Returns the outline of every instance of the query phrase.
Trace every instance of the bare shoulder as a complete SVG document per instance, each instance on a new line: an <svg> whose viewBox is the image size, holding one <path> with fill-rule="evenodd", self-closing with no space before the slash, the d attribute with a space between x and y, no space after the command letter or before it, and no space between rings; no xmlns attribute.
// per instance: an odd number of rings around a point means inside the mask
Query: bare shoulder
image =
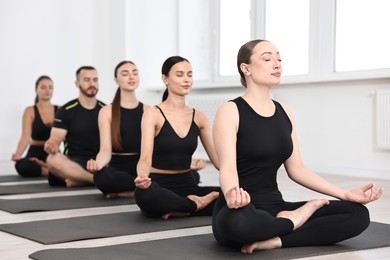
<svg viewBox="0 0 390 260"><path fill-rule="evenodd" d="M291 108L287 105L281 102L279 102L282 107L290 118L293 118L293 112Z"/></svg>
<svg viewBox="0 0 390 260"><path fill-rule="evenodd" d="M217 111L217 115L224 116L222 115L227 115L237 114L238 111L237 108L236 104L233 102L226 102L219 107Z"/></svg>
<svg viewBox="0 0 390 260"><path fill-rule="evenodd" d="M157 113L159 111L157 107L156 106L144 105L144 113L153 114L153 113Z"/></svg>
<svg viewBox="0 0 390 260"><path fill-rule="evenodd" d="M145 106L144 109L143 118L145 118L149 120L159 118L159 113L160 115L159 109L155 106Z"/></svg>
<svg viewBox="0 0 390 260"><path fill-rule="evenodd" d="M103 121L109 120L107 121L111 122L112 112L112 107L110 103L109 105L107 105L101 108L99 112L99 120L105 120Z"/></svg>
<svg viewBox="0 0 390 260"><path fill-rule="evenodd" d="M151 106L143 103L143 106L144 112L147 108L148 110Z"/></svg>
<svg viewBox="0 0 390 260"><path fill-rule="evenodd" d="M111 113L112 107L112 105L110 104L103 106L100 110L101 113Z"/></svg>
<svg viewBox="0 0 390 260"><path fill-rule="evenodd" d="M27 116L32 116L33 118L34 114L34 106L27 106L24 110L24 115Z"/></svg>
<svg viewBox="0 0 390 260"><path fill-rule="evenodd" d="M195 109L195 118L199 118L197 119L202 120L208 119L207 118L206 114L202 111L197 109Z"/></svg>

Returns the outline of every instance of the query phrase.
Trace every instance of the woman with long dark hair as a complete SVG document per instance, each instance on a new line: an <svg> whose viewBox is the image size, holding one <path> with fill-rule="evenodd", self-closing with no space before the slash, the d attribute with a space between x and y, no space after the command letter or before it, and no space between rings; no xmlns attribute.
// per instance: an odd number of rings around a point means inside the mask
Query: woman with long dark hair
<svg viewBox="0 0 390 260"><path fill-rule="evenodd" d="M155 217L166 219L172 216L211 215L214 203L219 191L219 187L200 187L191 172L191 164L192 156L197 146L197 142L199 137L212 163L218 168L218 163L212 139L210 124L205 114L186 105L185 97L190 93L193 81L191 65L187 59L179 56L172 56L165 61L162 67L162 80L166 87L162 103L146 110L142 122L142 137L141 154L137 169L135 197L137 204L146 216Z"/></svg>
<svg viewBox="0 0 390 260"><path fill-rule="evenodd" d="M47 154L44 150L44 143L49 138L52 125L54 120L54 116L58 106L52 104L51 101L53 93L53 81L49 76L43 75L36 80L35 87L36 95L33 106L28 106L24 111L22 123L22 133L17 146L16 150L12 155L12 160L15 161L15 167L18 174L23 177L31 177L48 176L48 169L46 163ZM27 154L23 157L23 153L28 148Z"/></svg>

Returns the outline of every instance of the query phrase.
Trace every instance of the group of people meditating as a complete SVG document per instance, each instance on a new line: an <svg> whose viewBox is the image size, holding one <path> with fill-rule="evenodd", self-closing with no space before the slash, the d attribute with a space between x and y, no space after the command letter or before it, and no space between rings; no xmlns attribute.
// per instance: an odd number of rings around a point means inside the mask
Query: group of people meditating
<svg viewBox="0 0 390 260"><path fill-rule="evenodd" d="M22 134L15 152L12 156L16 170L23 177L47 176L49 185L71 187L85 185L94 185L108 198L133 196L143 215L165 219L176 217L197 216L212 216L212 230L217 241L224 246L238 249L245 253L261 250L288 247L329 245L357 236L367 228L370 222L369 210L363 205L379 199L383 191L370 184L348 191L341 189L304 166L301 159L292 110L286 105L271 99L271 89L280 83L282 72L280 53L272 43L266 40L252 40L242 45L237 56L237 66L244 92L242 96L229 100L219 108L212 127L204 113L187 105L186 96L190 93L193 82L193 71L190 61L180 56L172 56L166 59L162 66L162 82L165 86L162 102L151 107L138 100L136 93L140 80L139 72L135 63L131 61L121 61L114 69L114 79L118 87L112 103L107 105L96 98L99 88L98 71L92 66L81 66L76 72L75 86L79 89L78 97L61 106L52 104L53 82L49 76L39 77L35 86L36 94L35 105L27 107L24 112ZM278 187L276 175L282 163L290 179L311 190L336 198L334 200L320 199L296 202L285 201ZM219 173L219 186L199 186L199 170L205 167L205 161L192 158L200 139L210 160ZM63 152L59 148L63 142ZM28 147L27 155L22 156Z"/></svg>

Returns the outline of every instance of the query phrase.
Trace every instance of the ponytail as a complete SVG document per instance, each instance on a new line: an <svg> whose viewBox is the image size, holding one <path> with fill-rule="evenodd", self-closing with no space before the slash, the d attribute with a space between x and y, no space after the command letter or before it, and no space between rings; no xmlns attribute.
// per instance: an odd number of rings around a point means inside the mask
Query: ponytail
<svg viewBox="0 0 390 260"><path fill-rule="evenodd" d="M111 119L111 134L112 148L115 150L119 150L119 151L123 149L122 146L121 142L120 125L121 111L120 102L121 92L120 88L118 88L115 94L112 104L112 109L111 114L112 112Z"/></svg>
<svg viewBox="0 0 390 260"><path fill-rule="evenodd" d="M168 98L169 92L168 94L168 89L166 88L162 96L162 102L163 102Z"/></svg>

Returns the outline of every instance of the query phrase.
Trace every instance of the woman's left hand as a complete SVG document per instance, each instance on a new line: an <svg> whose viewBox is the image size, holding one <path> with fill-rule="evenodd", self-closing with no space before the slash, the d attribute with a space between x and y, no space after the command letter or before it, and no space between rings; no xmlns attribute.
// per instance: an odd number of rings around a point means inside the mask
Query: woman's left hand
<svg viewBox="0 0 390 260"><path fill-rule="evenodd" d="M150 178L147 176L137 176L134 181L136 187L142 189L146 189L150 187L151 183L151 178Z"/></svg>
<svg viewBox="0 0 390 260"><path fill-rule="evenodd" d="M346 193L346 200L363 204L367 204L368 203L376 200L380 198L383 192L383 188L377 189L374 184L370 183L370 184L363 186L364 187L354 189Z"/></svg>
<svg viewBox="0 0 390 260"><path fill-rule="evenodd" d="M201 170L206 167L206 161L201 159L195 159L197 160L192 160L190 168L192 169L190 170L194 170L198 171Z"/></svg>

